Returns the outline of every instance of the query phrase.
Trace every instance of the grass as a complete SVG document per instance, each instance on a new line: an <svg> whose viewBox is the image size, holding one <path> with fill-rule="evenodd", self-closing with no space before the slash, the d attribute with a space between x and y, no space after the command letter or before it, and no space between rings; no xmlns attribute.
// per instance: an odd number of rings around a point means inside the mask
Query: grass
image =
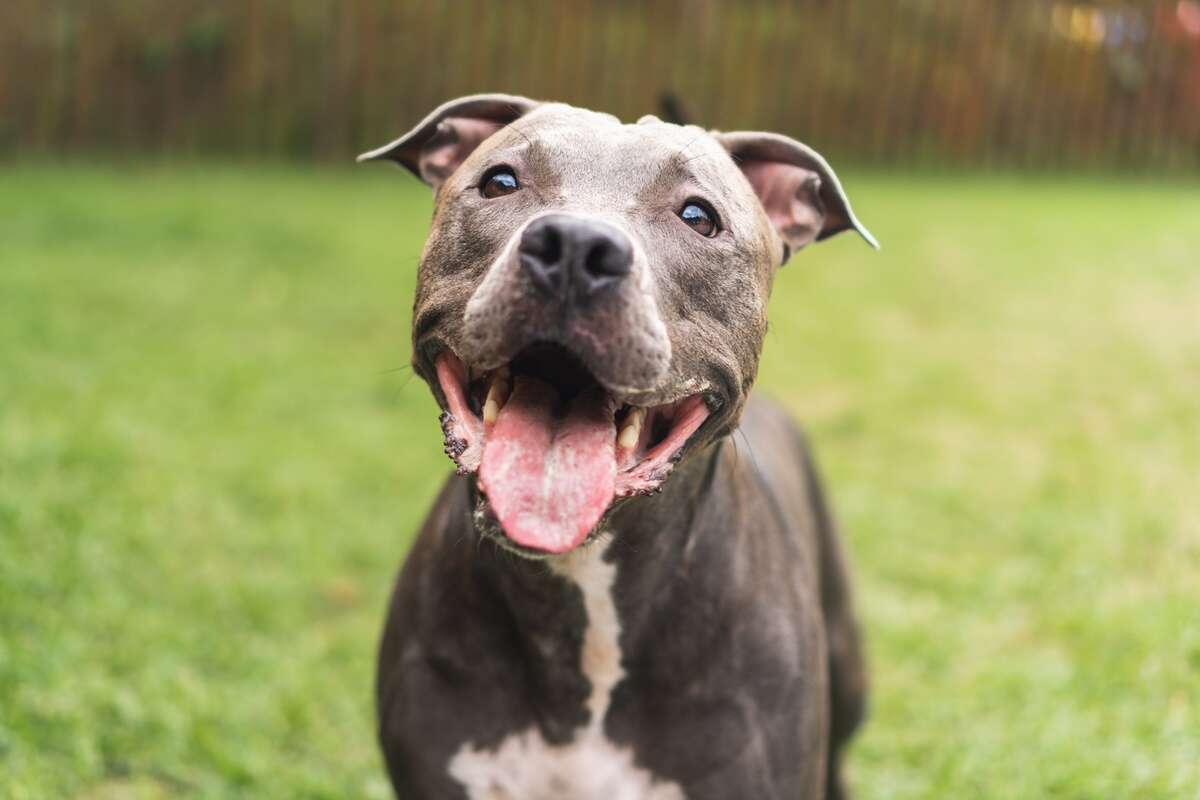
<svg viewBox="0 0 1200 800"><path fill-rule="evenodd" d="M371 699L374 648L392 575L446 467L429 393L405 368L413 271L428 219L428 198L399 172L205 166L130 168L7 166L0 187L0 796L7 798L388 797L373 738ZM874 670L873 716L851 757L860 798L1200 798L1200 268L1194 247L1200 200L1195 188L1100 179L962 178L860 174L847 185L886 249L877 255L845 236L795 259L778 277L760 386L791 405L814 437L853 558Z"/></svg>

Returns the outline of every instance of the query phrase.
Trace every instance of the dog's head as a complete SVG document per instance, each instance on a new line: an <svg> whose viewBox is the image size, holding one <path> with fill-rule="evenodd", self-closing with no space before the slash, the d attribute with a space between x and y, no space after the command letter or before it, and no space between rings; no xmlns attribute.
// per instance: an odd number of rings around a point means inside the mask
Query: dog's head
<svg viewBox="0 0 1200 800"><path fill-rule="evenodd" d="M528 555L564 552L585 542L615 501L657 490L679 459L733 430L753 382L766 328L767 301L775 270L805 245L853 228L875 244L855 217L837 178L822 157L797 141L771 133L722 133L664 123L651 116L626 126L610 115L508 95L480 95L449 101L396 141L359 158L396 160L435 191L434 223L420 263L413 321L413 363L441 403L446 449L462 474L478 474L480 527L506 546Z"/></svg>

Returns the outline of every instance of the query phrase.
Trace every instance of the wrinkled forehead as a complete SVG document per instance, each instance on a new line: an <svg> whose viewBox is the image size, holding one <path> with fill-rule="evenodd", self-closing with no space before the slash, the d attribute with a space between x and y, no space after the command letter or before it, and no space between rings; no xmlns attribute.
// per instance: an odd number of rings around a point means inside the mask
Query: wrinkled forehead
<svg viewBox="0 0 1200 800"><path fill-rule="evenodd" d="M624 124L611 115L551 103L532 112L487 141L490 159L503 159L508 153L532 166L553 175L566 193L573 189L606 190L627 197L658 187L665 189L685 181L718 195L738 189L744 181L739 170L720 144L702 128L665 123L653 117L645 117L634 124Z"/></svg>

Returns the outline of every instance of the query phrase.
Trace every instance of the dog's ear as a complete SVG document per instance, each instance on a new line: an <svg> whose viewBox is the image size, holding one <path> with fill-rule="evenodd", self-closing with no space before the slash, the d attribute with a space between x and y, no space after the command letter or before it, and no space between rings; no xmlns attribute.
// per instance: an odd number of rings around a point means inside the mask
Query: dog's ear
<svg viewBox="0 0 1200 800"><path fill-rule="evenodd" d="M384 159L399 163L436 190L482 142L499 130L537 107L539 103L524 97L504 94L482 94L463 97L442 104L406 134L384 146L361 155L356 159L360 162Z"/></svg>
<svg viewBox="0 0 1200 800"><path fill-rule="evenodd" d="M820 154L804 144L782 135L762 132L714 132L714 136L724 146L750 183L787 248L784 259L813 241L819 241L852 228L872 247L879 248L878 242L854 215L849 201L834 171Z"/></svg>

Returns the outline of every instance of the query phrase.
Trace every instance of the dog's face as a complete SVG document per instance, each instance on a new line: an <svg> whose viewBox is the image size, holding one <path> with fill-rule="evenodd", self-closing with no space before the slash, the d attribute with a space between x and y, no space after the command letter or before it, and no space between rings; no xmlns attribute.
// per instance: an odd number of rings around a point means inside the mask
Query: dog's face
<svg viewBox="0 0 1200 800"><path fill-rule="evenodd" d="M714 133L646 118L631 126L592 111L501 95L481 95L445 103L407 135L361 159L392 158L419 176L436 191L434 219L419 270L413 321L414 369L428 381L441 406L446 449L462 474L476 473L481 499L476 519L484 532L525 555L566 552L584 542L616 501L657 490L679 459L733 430L753 382L766 328L766 307L774 272L793 251L851 227L873 242L855 218L834 174L819 156L797 142L772 134Z"/></svg>

